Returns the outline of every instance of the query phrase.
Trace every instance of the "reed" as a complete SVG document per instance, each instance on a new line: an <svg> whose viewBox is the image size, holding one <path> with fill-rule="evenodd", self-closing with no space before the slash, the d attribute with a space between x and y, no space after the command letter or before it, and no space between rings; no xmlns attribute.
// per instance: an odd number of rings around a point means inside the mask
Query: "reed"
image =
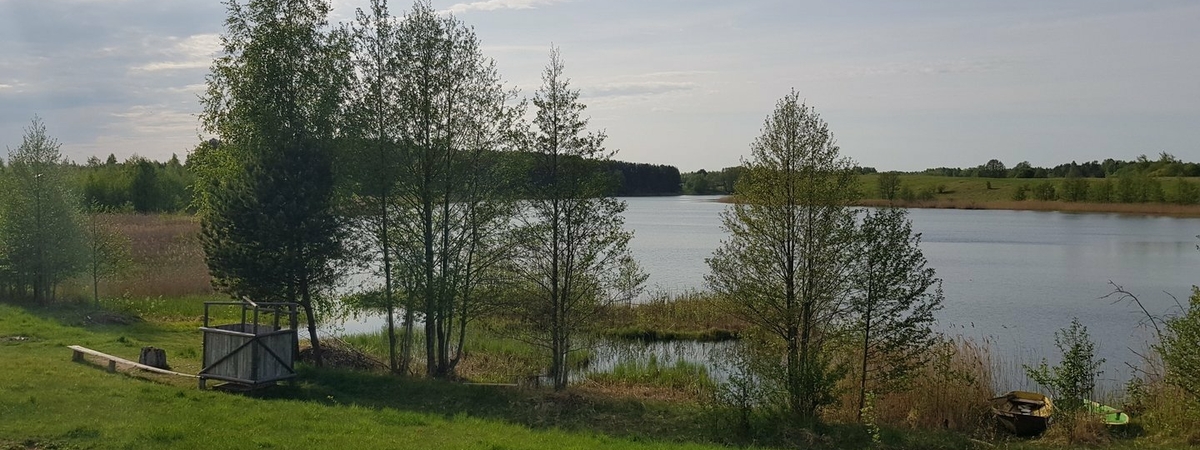
<svg viewBox="0 0 1200 450"><path fill-rule="evenodd" d="M115 298L149 298L210 296L215 294L204 258L204 252L199 240L200 226L197 217L185 215L146 214L115 214L108 218L118 232L125 236L130 243L128 269L115 278L101 281L99 288L102 297ZM91 279L82 275L60 287L60 292L64 298L82 299L91 297Z"/></svg>
<svg viewBox="0 0 1200 450"><path fill-rule="evenodd" d="M605 387L607 391L636 391L659 398L675 398L698 399L708 394L714 386L707 369L702 365L682 360L678 360L671 364L661 364L655 356L651 355L646 361L637 360L625 361L616 364L610 372L595 373L588 375L588 380Z"/></svg>
<svg viewBox="0 0 1200 450"><path fill-rule="evenodd" d="M996 365L990 343L961 338L947 340L929 349L930 362L915 373L902 389L876 395L873 409L874 419L878 424L899 428L933 430L944 429L972 433L985 429L989 422L989 401L994 395L993 387L997 381L994 376ZM832 422L850 423L856 421L858 400L858 374L852 370L839 383L841 395L836 404L824 411L825 419Z"/></svg>
<svg viewBox="0 0 1200 450"><path fill-rule="evenodd" d="M675 340L718 341L736 339L747 326L744 321L731 314L714 294L698 290L686 290L679 292L660 292L652 294L646 302L615 306L601 322L599 334L613 338L648 341L671 341Z"/></svg>

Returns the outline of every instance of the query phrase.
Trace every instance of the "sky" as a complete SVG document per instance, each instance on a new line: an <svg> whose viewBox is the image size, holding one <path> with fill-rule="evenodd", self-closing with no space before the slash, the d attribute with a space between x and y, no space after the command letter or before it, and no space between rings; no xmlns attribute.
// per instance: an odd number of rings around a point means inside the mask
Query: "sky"
<svg viewBox="0 0 1200 450"><path fill-rule="evenodd" d="M778 100L793 89L827 121L844 155L877 169L911 171L940 166L969 167L997 158L1010 166L1025 160L1038 166L1169 153L1189 161L1200 160L1200 3L1193 0L1005 0L844 0L436 0L432 5L474 27L486 56L494 59L507 84L532 97L552 44L559 47L574 87L580 90L594 130L604 129L618 160L674 165L685 171L738 165ZM35 114L74 162L114 154L121 160L135 154L163 161L177 153L181 158L204 137L197 119L208 66L218 53L226 7L217 0L0 0L0 145L14 150ZM332 22L349 21L366 0L333 0ZM409 10L411 2L391 3L394 14Z"/></svg>

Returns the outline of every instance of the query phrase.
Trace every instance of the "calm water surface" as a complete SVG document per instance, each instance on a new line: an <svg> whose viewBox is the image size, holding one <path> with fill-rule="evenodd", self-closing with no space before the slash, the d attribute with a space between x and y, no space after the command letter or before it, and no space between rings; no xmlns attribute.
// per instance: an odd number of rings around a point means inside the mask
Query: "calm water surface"
<svg viewBox="0 0 1200 450"><path fill-rule="evenodd" d="M950 334L990 340L1000 357L1016 367L1046 357L1056 360L1053 333L1077 317L1086 326L1097 343L1099 356L1108 359L1105 369L1106 386L1121 382L1129 375L1123 362L1137 362L1130 348L1141 351L1151 333L1138 325L1144 316L1129 304L1099 298L1111 292L1110 280L1139 295L1152 313L1161 314L1177 310L1167 292L1186 302L1193 284L1200 284L1200 252L1196 248L1200 220L1103 214L1073 214L1050 212L912 209L910 215L915 231L922 233L922 251L944 281L945 305L939 316L939 326ZM649 289L675 291L704 287L705 260L725 236L720 227L719 213L728 206L714 201L715 197L686 197L627 198L626 226L636 232L631 249L649 274Z"/></svg>

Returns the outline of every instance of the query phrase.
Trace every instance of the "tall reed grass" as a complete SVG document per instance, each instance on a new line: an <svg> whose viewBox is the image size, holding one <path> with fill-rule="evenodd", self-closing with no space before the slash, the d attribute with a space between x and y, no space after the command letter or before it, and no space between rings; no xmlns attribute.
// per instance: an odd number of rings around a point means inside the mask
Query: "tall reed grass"
<svg viewBox="0 0 1200 450"><path fill-rule="evenodd" d="M100 284L100 296L110 298L142 298L204 296L215 295L204 257L204 252L199 239L200 227L197 217L186 215L139 214L116 214L108 218L118 232L130 240L129 269L111 280L102 280ZM68 298L91 298L91 280L84 274L62 287L63 295Z"/></svg>

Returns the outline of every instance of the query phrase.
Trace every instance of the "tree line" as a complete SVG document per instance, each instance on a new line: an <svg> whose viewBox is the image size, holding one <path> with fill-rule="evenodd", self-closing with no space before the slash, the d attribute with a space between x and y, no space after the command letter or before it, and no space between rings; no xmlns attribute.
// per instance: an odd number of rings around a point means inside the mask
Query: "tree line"
<svg viewBox="0 0 1200 450"><path fill-rule="evenodd" d="M1131 161L1123 161L1110 158L1103 161L1093 161L1081 163L1072 162L1057 165L1053 167L1034 167L1027 161L1020 162L1010 168L998 159L992 159L982 165L970 168L953 168L943 167L926 169L922 174L953 177L1012 178L1098 178L1135 176L1154 177L1200 177L1200 163L1183 161L1163 151L1157 160L1151 160L1145 154Z"/></svg>

